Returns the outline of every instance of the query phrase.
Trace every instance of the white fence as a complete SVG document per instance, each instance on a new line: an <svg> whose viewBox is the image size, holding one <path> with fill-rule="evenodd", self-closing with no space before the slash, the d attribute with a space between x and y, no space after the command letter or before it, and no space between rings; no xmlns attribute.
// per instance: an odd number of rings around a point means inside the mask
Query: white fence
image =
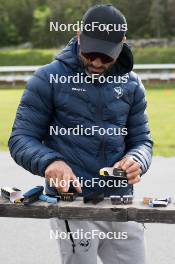
<svg viewBox="0 0 175 264"><path fill-rule="evenodd" d="M147 81L155 80L160 81L171 81L171 80L175 81L175 64L135 64L134 66L134 70L138 73L142 80ZM17 83L24 83L28 81L34 71L36 71L40 66L1 66L0 69L0 84L5 83L14 85Z"/></svg>

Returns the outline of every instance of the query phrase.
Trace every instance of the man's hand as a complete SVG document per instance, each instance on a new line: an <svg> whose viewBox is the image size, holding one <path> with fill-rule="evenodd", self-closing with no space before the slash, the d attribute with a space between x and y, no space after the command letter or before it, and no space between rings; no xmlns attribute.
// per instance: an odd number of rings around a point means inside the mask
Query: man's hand
<svg viewBox="0 0 175 264"><path fill-rule="evenodd" d="M59 185L55 186L54 186L57 190L59 192L67 192L69 188L70 182L76 182L74 186L77 192L82 192L80 184L77 178L70 167L63 161L55 161L52 163L46 168L45 173L45 177L49 182L50 184L50 179L52 179Z"/></svg>
<svg viewBox="0 0 175 264"><path fill-rule="evenodd" d="M127 176L129 185L130 184L134 184L139 182L141 178L140 175L141 173L140 164L131 157L133 156L130 156L126 157L114 164L115 169L116 168L120 168L125 171L126 171Z"/></svg>

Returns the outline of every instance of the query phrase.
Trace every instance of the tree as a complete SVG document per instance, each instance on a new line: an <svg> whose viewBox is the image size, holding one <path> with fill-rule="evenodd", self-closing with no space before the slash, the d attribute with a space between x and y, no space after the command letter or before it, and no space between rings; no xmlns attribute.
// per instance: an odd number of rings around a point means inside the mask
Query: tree
<svg viewBox="0 0 175 264"><path fill-rule="evenodd" d="M10 21L15 27L21 42L25 42L29 40L30 32L32 26L33 20L33 13L35 8L36 2L35 0L32 1L28 0L19 0L21 1L15 0L9 0L5 2L6 9L8 13L8 16Z"/></svg>
<svg viewBox="0 0 175 264"><path fill-rule="evenodd" d="M150 12L150 25L152 32L153 37L155 37L160 38L165 36L166 34L166 13L167 1L165 0L153 0L151 5Z"/></svg>
<svg viewBox="0 0 175 264"><path fill-rule="evenodd" d="M33 22L30 34L31 40L35 48L36 47L41 47L41 48L45 47L49 47L54 45L54 44L51 40L48 30L49 19L51 12L49 7L45 5L41 5L35 9L33 17Z"/></svg>
<svg viewBox="0 0 175 264"><path fill-rule="evenodd" d="M167 29L169 33L170 36L175 36L175 1L173 0L168 0L167 7Z"/></svg>
<svg viewBox="0 0 175 264"><path fill-rule="evenodd" d="M7 9L4 3L4 1L0 0L0 46L12 45L18 43L19 39L18 34L16 28L12 22L10 20Z"/></svg>

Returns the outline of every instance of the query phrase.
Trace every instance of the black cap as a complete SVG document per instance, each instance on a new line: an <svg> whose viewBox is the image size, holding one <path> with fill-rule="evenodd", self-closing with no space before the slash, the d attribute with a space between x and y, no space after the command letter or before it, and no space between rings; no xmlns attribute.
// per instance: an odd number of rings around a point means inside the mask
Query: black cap
<svg viewBox="0 0 175 264"><path fill-rule="evenodd" d="M123 45L122 41L124 37L127 30L127 23L125 18L123 14L117 9L111 5L97 5L92 7L87 11L83 17L83 29L80 34L80 47L83 53L89 53L95 52L102 53L114 59L116 59L119 55L122 50ZM90 23L91 27L87 25ZM93 27L93 21L95 26Z"/></svg>

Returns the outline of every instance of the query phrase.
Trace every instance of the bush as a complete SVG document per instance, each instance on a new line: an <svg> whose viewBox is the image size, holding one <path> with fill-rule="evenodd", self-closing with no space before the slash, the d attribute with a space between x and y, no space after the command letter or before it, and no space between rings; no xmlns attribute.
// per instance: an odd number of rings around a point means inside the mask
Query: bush
<svg viewBox="0 0 175 264"><path fill-rule="evenodd" d="M58 51L56 50L48 49L50 50L32 49L20 49L18 50L4 50L0 51L0 66L11 66L36 65L43 65L48 63L52 61L54 57L54 55L58 53Z"/></svg>
<svg viewBox="0 0 175 264"><path fill-rule="evenodd" d="M154 47L149 47L147 48L135 48L133 51L135 62L135 63L140 64L150 64L161 63L175 63L175 47L166 47L162 48Z"/></svg>
<svg viewBox="0 0 175 264"><path fill-rule="evenodd" d="M31 65L43 65L49 63L53 60L55 54L57 54L60 50L61 49L55 50L57 49L19 49L17 50L0 50L0 66ZM133 49L135 63L139 64L164 63L175 63L175 47L163 48L149 47L147 48L137 48Z"/></svg>

